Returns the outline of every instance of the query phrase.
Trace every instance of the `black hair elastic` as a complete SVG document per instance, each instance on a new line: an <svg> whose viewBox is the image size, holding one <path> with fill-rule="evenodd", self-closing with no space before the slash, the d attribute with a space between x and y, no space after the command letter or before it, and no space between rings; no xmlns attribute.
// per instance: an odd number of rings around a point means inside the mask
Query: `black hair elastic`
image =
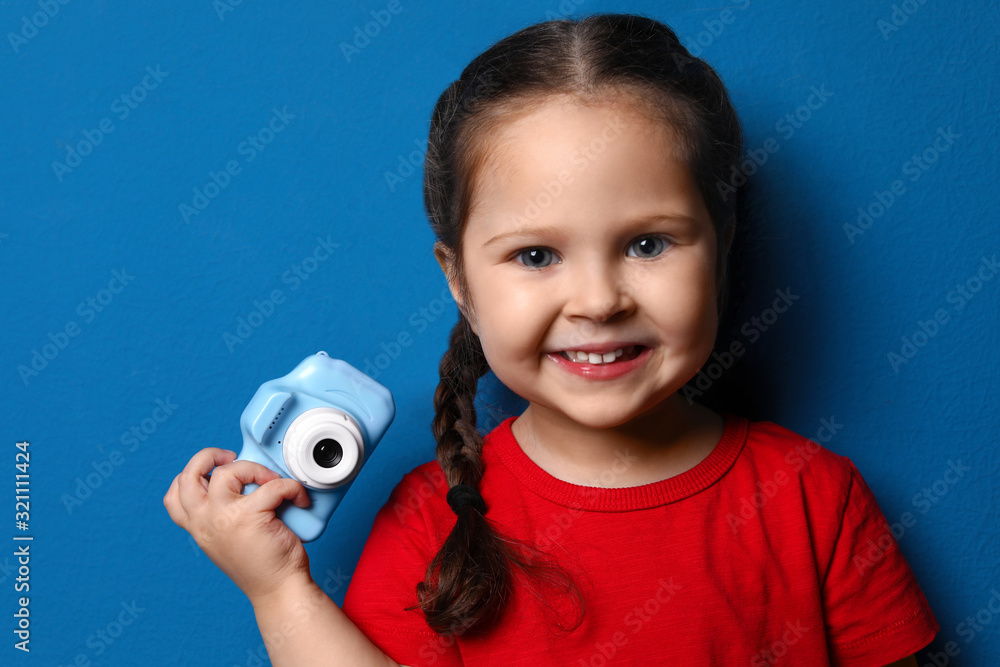
<svg viewBox="0 0 1000 667"><path fill-rule="evenodd" d="M449 489L446 498L449 505L456 514L464 507L471 505L483 516L486 512L486 505L479 491L474 487L464 484L457 484Z"/></svg>

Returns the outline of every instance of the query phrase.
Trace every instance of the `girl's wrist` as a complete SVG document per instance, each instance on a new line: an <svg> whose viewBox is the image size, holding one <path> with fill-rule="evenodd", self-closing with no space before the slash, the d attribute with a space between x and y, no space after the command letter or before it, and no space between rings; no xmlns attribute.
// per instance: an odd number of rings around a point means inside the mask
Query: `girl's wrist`
<svg viewBox="0 0 1000 667"><path fill-rule="evenodd" d="M255 610L271 609L289 606L302 601L306 596L318 594L326 596L314 582L308 570L302 570L289 575L283 579L279 584L272 588L255 595L247 595Z"/></svg>

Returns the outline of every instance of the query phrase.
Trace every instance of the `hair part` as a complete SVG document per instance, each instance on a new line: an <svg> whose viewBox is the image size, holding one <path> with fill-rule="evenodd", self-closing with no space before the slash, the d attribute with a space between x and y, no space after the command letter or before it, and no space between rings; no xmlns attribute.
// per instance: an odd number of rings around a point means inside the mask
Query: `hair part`
<svg viewBox="0 0 1000 667"><path fill-rule="evenodd" d="M463 270L462 240L480 175L495 155L502 127L558 95L568 95L585 104L622 103L670 131L678 157L687 164L709 213L717 239L718 311L723 312L728 292L726 281L726 227L734 222L736 201L727 180L742 151L742 129L720 77L706 62L691 56L668 26L641 15L605 13L574 19L559 19L531 25L499 41L475 58L439 97L432 113L424 171L424 204L450 284L457 293L460 313L439 368L440 380L435 395L432 429L437 442L437 458L450 487L460 483L478 487L483 474L482 437L476 426L475 399L479 380L489 369L481 345L466 315L474 309ZM509 539L471 505L458 512L456 524L427 568L425 579L416 586L418 599L429 626L441 634L484 632L500 618L513 590L514 578L523 575L526 586L537 596L542 589L567 594L577 603L578 616L567 623L555 622L562 630L573 630L582 620L584 598L569 575L532 544Z"/></svg>

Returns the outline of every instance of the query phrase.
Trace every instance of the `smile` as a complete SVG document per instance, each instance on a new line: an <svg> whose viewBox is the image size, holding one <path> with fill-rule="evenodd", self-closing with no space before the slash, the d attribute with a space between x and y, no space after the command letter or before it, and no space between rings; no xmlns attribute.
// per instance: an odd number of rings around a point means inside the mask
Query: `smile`
<svg viewBox="0 0 1000 667"><path fill-rule="evenodd" d="M563 351L559 353L563 358L575 363L585 363L593 365L607 364L614 362L619 359L623 361L628 361L636 357L639 351L642 346L631 345L622 348L618 348L612 351L603 354L574 350Z"/></svg>
<svg viewBox="0 0 1000 667"><path fill-rule="evenodd" d="M608 352L598 353L569 350L545 355L558 367L572 375L590 380L611 380L632 374L645 366L652 354L652 348L641 345L629 345Z"/></svg>

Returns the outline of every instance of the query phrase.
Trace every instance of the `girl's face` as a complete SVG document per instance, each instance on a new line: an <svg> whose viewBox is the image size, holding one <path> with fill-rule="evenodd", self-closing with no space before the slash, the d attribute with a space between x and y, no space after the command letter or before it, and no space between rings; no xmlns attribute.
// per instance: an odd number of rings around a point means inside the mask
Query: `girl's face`
<svg viewBox="0 0 1000 667"><path fill-rule="evenodd" d="M508 388L531 403L533 410L546 409L590 428L610 428L657 407L695 375L711 353L717 327L716 240L711 219L686 165L674 157L669 130L622 105L585 106L570 97L559 96L502 127L497 142L478 175L475 198L463 237L464 269L471 300L466 311L493 372Z"/></svg>

